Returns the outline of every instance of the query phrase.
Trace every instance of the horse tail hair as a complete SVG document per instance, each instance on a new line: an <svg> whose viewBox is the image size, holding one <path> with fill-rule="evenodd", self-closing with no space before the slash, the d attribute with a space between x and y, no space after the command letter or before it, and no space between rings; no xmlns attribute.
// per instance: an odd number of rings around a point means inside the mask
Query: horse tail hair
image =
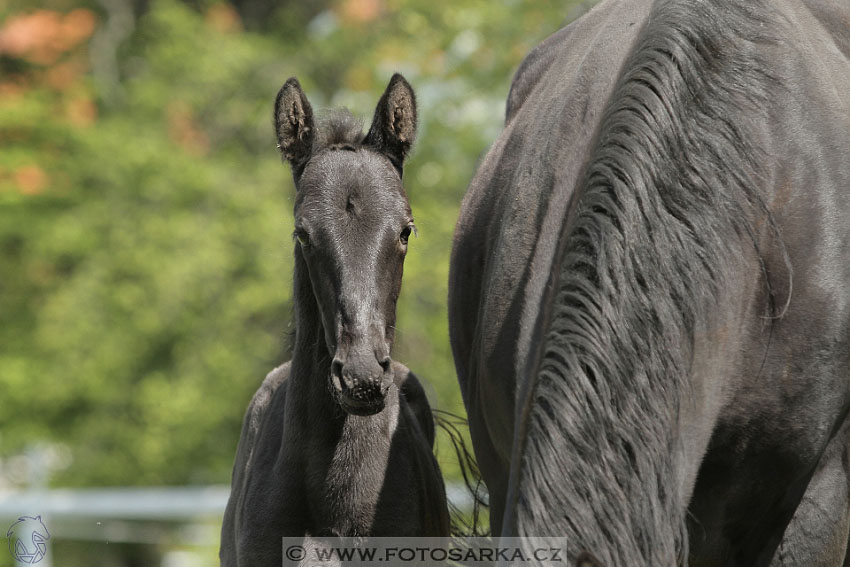
<svg viewBox="0 0 850 567"><path fill-rule="evenodd" d="M485 537L489 535L489 529L482 524L482 511L489 507L488 495L475 458L469 449L463 431L467 429L468 425L465 418L443 410L434 409L432 412L436 426L444 432L450 441L454 450L466 490L471 500L471 509L450 500L448 502L451 520L451 533L454 538L475 537Z"/></svg>

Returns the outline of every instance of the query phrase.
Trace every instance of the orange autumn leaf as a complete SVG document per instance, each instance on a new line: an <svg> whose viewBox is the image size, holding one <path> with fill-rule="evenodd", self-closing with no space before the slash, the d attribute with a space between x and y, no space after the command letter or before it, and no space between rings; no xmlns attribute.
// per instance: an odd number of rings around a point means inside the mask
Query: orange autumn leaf
<svg viewBox="0 0 850 567"><path fill-rule="evenodd" d="M383 11L382 0L344 0L341 5L340 8L343 19L354 23L361 24L367 23L373 21L379 17Z"/></svg>
<svg viewBox="0 0 850 567"><path fill-rule="evenodd" d="M228 3L221 3L212 5L205 15L205 23L210 27L220 32L226 33L240 31L242 28L242 23L239 15L233 6Z"/></svg>
<svg viewBox="0 0 850 567"><path fill-rule="evenodd" d="M91 36L95 28L96 18L90 10L78 9L64 15L58 12L47 10L40 10L27 14L20 14L12 17L0 29L0 52L16 57L22 58L36 64L47 65L53 64L65 53L76 47Z"/></svg>
<svg viewBox="0 0 850 567"><path fill-rule="evenodd" d="M168 130L171 140L191 153L198 155L205 154L209 148L209 142L205 133L196 125L190 109L179 103L174 103L169 106L168 111Z"/></svg>
<svg viewBox="0 0 850 567"><path fill-rule="evenodd" d="M94 123L97 118L97 108L94 102L88 98L81 97L70 100L66 103L65 110L66 117L71 124L80 127L85 127Z"/></svg>
<svg viewBox="0 0 850 567"><path fill-rule="evenodd" d="M85 72L84 66L80 60L76 58L55 65L51 67L46 71L45 78L47 84L52 87L58 90L62 90L67 88L81 75Z"/></svg>
<svg viewBox="0 0 850 567"><path fill-rule="evenodd" d="M75 9L64 17L62 22L60 38L65 49L69 50L84 42L93 34L96 23L95 15L91 11L84 9Z"/></svg>
<svg viewBox="0 0 850 567"><path fill-rule="evenodd" d="M22 97L27 91L28 85L18 77L14 77L13 79L0 82L0 100L7 102Z"/></svg>
<svg viewBox="0 0 850 567"><path fill-rule="evenodd" d="M43 193L48 183L48 177L44 170L35 165L29 165L16 169L13 174L13 178L20 192L25 195L37 195Z"/></svg>

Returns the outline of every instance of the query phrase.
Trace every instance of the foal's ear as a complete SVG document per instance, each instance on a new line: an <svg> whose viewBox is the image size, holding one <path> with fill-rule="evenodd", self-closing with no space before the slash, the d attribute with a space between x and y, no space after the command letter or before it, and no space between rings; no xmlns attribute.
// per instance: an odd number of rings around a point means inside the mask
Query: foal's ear
<svg viewBox="0 0 850 567"><path fill-rule="evenodd" d="M314 137L314 122L312 109L296 77L291 77L285 83L280 90L276 98L274 112L274 118L275 130L281 155L290 162L294 172L298 175L309 158L312 148Z"/></svg>
<svg viewBox="0 0 850 567"><path fill-rule="evenodd" d="M387 88L378 103L372 124L364 142L389 158L401 175L402 165L409 152L416 134L417 120L415 95L412 88L402 75L396 73L392 77Z"/></svg>

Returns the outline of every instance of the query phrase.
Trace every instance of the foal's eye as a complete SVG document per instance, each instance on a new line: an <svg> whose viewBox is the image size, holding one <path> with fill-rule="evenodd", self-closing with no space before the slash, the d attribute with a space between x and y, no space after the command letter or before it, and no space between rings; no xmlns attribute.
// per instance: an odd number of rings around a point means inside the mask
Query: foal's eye
<svg viewBox="0 0 850 567"><path fill-rule="evenodd" d="M306 232L302 230L297 230L293 233L295 238L301 246L303 248L308 247L310 243L309 238Z"/></svg>
<svg viewBox="0 0 850 567"><path fill-rule="evenodd" d="M411 233L413 230L413 226L411 225L407 225L402 231L400 235L400 240L403 244L407 244Z"/></svg>

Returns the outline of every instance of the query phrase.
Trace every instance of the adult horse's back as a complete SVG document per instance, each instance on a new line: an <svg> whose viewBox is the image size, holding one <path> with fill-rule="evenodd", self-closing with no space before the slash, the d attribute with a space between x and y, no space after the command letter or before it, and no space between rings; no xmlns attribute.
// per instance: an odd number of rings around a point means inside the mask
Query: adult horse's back
<svg viewBox="0 0 850 567"><path fill-rule="evenodd" d="M505 128L480 167L464 199L452 255L449 307L452 345L477 457L491 496L491 524L495 533L524 536L566 534L571 558L589 550L608 566L672 566L689 554L692 565L743 566L776 565L841 565L848 535L845 419L850 401L850 68L850 5L836 1L608 0L544 42L527 57L511 85Z"/></svg>

